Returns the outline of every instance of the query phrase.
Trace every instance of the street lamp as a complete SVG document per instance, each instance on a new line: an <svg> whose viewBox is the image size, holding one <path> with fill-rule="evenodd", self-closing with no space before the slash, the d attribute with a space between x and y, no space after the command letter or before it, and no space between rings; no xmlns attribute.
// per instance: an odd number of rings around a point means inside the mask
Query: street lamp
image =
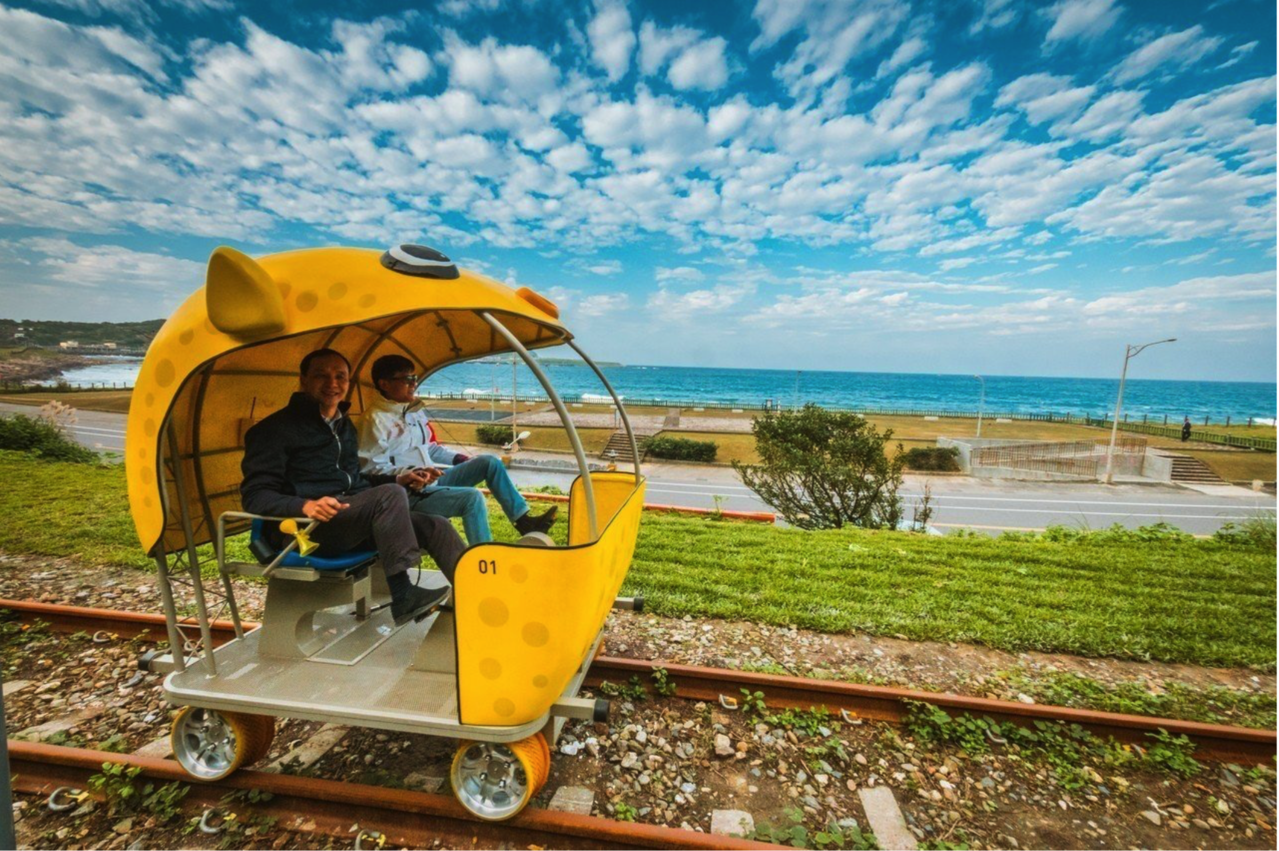
<svg viewBox="0 0 1279 851"><path fill-rule="evenodd" d="M981 384L976 432L976 437L981 438L982 418L984 407L985 384L982 376L978 375L972 376L977 379Z"/></svg>
<svg viewBox="0 0 1279 851"><path fill-rule="evenodd" d="M1118 425L1121 413L1124 388L1129 360L1148 347L1159 344L1175 342L1177 338L1170 338L1138 345L1127 344L1126 351L1118 392L1111 437L1107 453L1107 459L1104 483L1113 485L1113 458L1117 435Z"/></svg>

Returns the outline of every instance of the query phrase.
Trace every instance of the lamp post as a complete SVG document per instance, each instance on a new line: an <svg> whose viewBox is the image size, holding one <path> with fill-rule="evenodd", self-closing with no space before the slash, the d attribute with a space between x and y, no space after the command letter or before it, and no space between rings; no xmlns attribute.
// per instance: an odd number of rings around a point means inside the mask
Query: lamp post
<svg viewBox="0 0 1279 851"><path fill-rule="evenodd" d="M1137 345L1127 344L1126 351L1119 386L1111 436L1107 453L1107 460L1104 481L1108 485L1113 484L1113 459L1119 421L1121 413L1126 374L1129 360L1148 347L1159 344L1175 342L1176 338L1165 339Z"/></svg>
<svg viewBox="0 0 1279 851"><path fill-rule="evenodd" d="M985 385L983 376L978 375L972 376L979 381L981 387L979 401L979 407L976 430L976 437L979 439L981 435L982 421L984 406Z"/></svg>

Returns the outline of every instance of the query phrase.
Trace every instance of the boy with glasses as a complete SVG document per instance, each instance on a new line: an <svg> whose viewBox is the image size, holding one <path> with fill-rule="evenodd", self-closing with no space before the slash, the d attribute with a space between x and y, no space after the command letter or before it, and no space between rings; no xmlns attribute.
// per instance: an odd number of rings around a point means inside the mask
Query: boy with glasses
<svg viewBox="0 0 1279 851"><path fill-rule="evenodd" d="M484 482L521 536L533 532L547 533L556 519L556 506L535 517L498 458L489 454L473 458L440 445L415 393L420 380L410 359L395 354L377 358L372 367L371 377L379 395L361 416L359 454L364 474L393 475L415 472L426 481L409 496L413 511L443 517L462 517L467 543L474 545L492 540L486 501L476 486Z"/></svg>

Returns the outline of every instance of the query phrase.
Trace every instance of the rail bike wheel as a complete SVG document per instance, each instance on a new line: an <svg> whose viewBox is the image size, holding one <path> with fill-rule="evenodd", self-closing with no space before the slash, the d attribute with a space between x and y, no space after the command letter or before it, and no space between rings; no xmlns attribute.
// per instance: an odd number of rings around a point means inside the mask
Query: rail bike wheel
<svg viewBox="0 0 1279 851"><path fill-rule="evenodd" d="M274 718L188 706L181 709L173 721L171 743L174 756L185 771L197 780L216 781L226 777L242 766L266 754L274 733Z"/></svg>
<svg viewBox="0 0 1279 851"><path fill-rule="evenodd" d="M270 716L235 713L248 725L250 736L250 747L242 766L251 766L265 758L270 750L275 734L275 718Z"/></svg>
<svg viewBox="0 0 1279 851"><path fill-rule="evenodd" d="M508 819L519 813L545 783L549 775L550 749L545 739L540 733L512 743L498 743L463 741L456 752L451 768L450 777L455 796L470 813L484 820L497 821Z"/></svg>

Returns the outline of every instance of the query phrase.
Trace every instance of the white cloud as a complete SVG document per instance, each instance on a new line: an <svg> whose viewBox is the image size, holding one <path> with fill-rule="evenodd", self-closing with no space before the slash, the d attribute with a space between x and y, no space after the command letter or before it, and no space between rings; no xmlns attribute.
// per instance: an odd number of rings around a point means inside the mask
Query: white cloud
<svg viewBox="0 0 1279 851"><path fill-rule="evenodd" d="M1086 315L1118 317L1170 313L1192 313L1213 308L1220 302L1258 300L1274 300L1276 295L1275 272L1271 271L1235 275L1192 278L1169 286L1151 287L1100 297L1082 305L1081 312ZM1269 318L1269 326L1273 328L1274 320L1273 315Z"/></svg>
<svg viewBox="0 0 1279 851"><path fill-rule="evenodd" d="M659 283L673 281L699 281L705 278L704 273L694 267L682 266L673 268L657 267L654 279Z"/></svg>
<svg viewBox="0 0 1279 851"><path fill-rule="evenodd" d="M1047 10L1046 14L1053 22L1045 38L1045 45L1052 47L1073 40L1089 41L1107 32L1119 19L1122 9L1116 6L1114 0L1060 0Z"/></svg>
<svg viewBox="0 0 1279 851"><path fill-rule="evenodd" d="M697 43L682 52L671 62L668 73L668 79L672 86L680 90L700 89L713 91L722 87L728 80L729 73L725 52L727 45L726 39L714 37Z"/></svg>
<svg viewBox="0 0 1279 851"><path fill-rule="evenodd" d="M752 49L770 46L792 31L799 30L805 33L791 57L777 66L775 74L795 97L808 99L840 76L852 61L869 53L892 38L909 17L909 7L905 4L879 0L757 0L752 14L762 31L753 44Z"/></svg>
<svg viewBox="0 0 1279 851"><path fill-rule="evenodd" d="M629 69L636 41L631 19L626 3L615 0L605 0L598 4L596 14L587 29L592 51L592 57L595 64L605 70L609 80L615 82L623 77Z"/></svg>
<svg viewBox="0 0 1279 851"><path fill-rule="evenodd" d="M979 13L969 28L969 35L976 35L986 30L997 30L1002 29L1014 23L1020 17L1021 11L1018 0L979 0L981 8Z"/></svg>
<svg viewBox="0 0 1279 851"><path fill-rule="evenodd" d="M576 315L588 317L596 317L625 309L629 306L629 296L625 293L618 293L614 294L597 294L586 296L579 301L574 311Z"/></svg>
<svg viewBox="0 0 1279 851"><path fill-rule="evenodd" d="M1223 39L1205 35L1203 27L1196 25L1186 30L1167 34L1148 42L1130 54L1115 70L1115 80L1119 83L1125 83L1147 76L1159 68L1170 66L1175 69L1184 69L1200 61L1219 47Z"/></svg>
<svg viewBox="0 0 1279 851"><path fill-rule="evenodd" d="M678 293L664 287L659 288L649 299L648 304L649 309L660 313L669 318L681 320L693 319L698 314L721 312L737 304L753 291L753 287L721 285L710 289L701 289Z"/></svg>
<svg viewBox="0 0 1279 851"><path fill-rule="evenodd" d="M876 79L885 77L913 62L927 51L927 44L923 39L917 36L913 36L903 41L894 51L892 55L881 63L875 75Z"/></svg>
<svg viewBox="0 0 1279 851"><path fill-rule="evenodd" d="M686 27L664 28L646 20L641 27L639 41L639 62L642 73L652 77L666 67L668 82L675 88L680 90L701 89L714 91L727 83L729 73L726 55L727 41L720 37L707 38L699 31Z"/></svg>
<svg viewBox="0 0 1279 851"><path fill-rule="evenodd" d="M582 268L589 273L600 276L610 276L619 274L624 270L621 262L617 260L604 260L591 263L583 263Z"/></svg>
<svg viewBox="0 0 1279 851"><path fill-rule="evenodd" d="M116 245L82 246L67 239L38 237L23 240L15 245L38 256L37 265L52 279L79 287L138 288L162 290L185 294L201 286L207 264L160 254L136 251Z"/></svg>
<svg viewBox="0 0 1279 851"><path fill-rule="evenodd" d="M1260 42L1252 41L1232 48L1228 59L1217 66L1215 70L1223 70L1233 66L1242 61L1253 52Z"/></svg>
<svg viewBox="0 0 1279 851"><path fill-rule="evenodd" d="M1074 87L1071 78L1043 73L1037 73L1021 77L1005 85L1000 91L995 103L997 107L1014 106L1025 113L1028 121L1034 124L1073 118L1079 114L1091 99L1096 90L1094 86Z"/></svg>
<svg viewBox="0 0 1279 851"><path fill-rule="evenodd" d="M529 46L500 46L495 39L487 38L478 45L468 45L455 38L450 39L445 53L450 64L450 81L456 85L485 97L503 100L508 93L519 99L531 101L555 91L559 81L559 71L541 51Z"/></svg>

